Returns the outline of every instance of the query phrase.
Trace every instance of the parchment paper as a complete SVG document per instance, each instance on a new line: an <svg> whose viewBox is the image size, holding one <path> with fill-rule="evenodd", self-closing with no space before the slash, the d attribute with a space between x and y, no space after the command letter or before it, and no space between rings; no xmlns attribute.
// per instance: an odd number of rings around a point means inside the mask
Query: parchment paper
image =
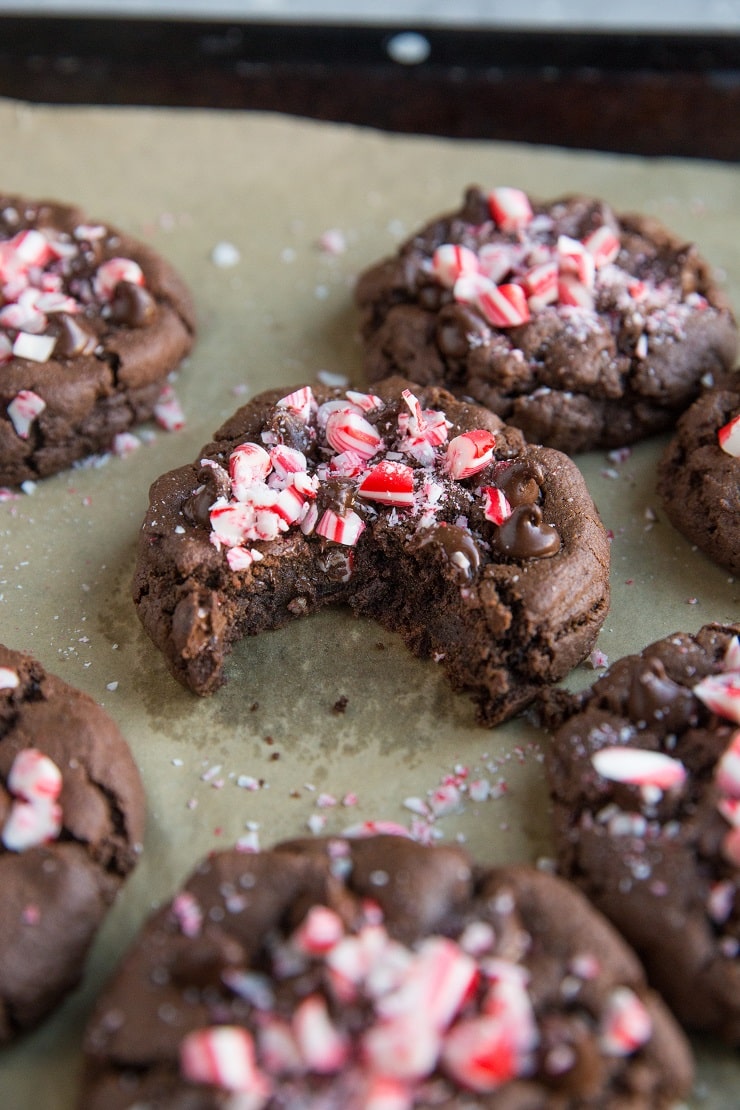
<svg viewBox="0 0 740 1110"><path fill-rule="evenodd" d="M740 310L740 180L736 167L696 162L636 159L520 146L395 136L274 116L200 111L50 108L0 101L2 188L73 202L152 243L178 267L194 291L200 319L200 341L174 384L188 423L176 434L154 429L136 453L51 478L17 499L0 503L0 641L33 652L46 667L90 694L119 722L138 760L148 793L149 815L144 857L102 930L80 990L40 1030L0 1056L0 1105L7 1109L68 1110L74 1105L81 1032L95 994L150 909L169 896L202 855L243 838L266 847L283 836L338 831L363 820L393 820L409 826L445 776L465 774L483 784L466 793L460 811L437 814L426 829L449 843L460 838L480 861L547 860L552 852L541 757L548 738L521 719L491 731L478 727L468 698L451 693L436 664L412 659L395 637L337 610L241 645L233 656L228 687L205 701L178 687L139 626L129 595L135 546L151 480L169 468L191 459L234 408L265 386L309 381L320 371L362 382L351 287L356 275L427 218L456 206L466 184L515 184L542 198L577 190L603 196L619 209L649 212L700 245ZM654 464L665 439L656 439L619 462L597 453L578 459L607 527L613 530L612 608L597 645L611 661L675 630L694 631L707 621L740 619L740 586L671 530L654 492ZM694 1107L737 1107L740 1084L738 1057L708 1040L696 1041L700 1077ZM213 261L213 249L222 242L238 248L239 262L228 268ZM329 229L339 230L346 249L333 254L319 245ZM588 684L598 673L586 663L567 680L574 688Z"/></svg>

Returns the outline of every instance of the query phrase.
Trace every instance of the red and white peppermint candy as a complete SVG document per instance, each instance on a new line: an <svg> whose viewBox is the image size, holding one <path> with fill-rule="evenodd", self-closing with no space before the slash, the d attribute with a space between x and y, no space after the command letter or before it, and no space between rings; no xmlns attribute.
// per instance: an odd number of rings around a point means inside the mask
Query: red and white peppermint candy
<svg viewBox="0 0 740 1110"><path fill-rule="evenodd" d="M361 517L352 510L341 516L331 509L326 509L315 526L315 532L328 540L348 546L355 546L366 526Z"/></svg>
<svg viewBox="0 0 740 1110"><path fill-rule="evenodd" d="M316 994L307 997L300 1003L293 1014L292 1029L301 1055L308 1069L318 1074L333 1074L341 1070L349 1058L350 1046L347 1036L335 1026L330 1016L326 1001L322 995Z"/></svg>
<svg viewBox="0 0 740 1110"><path fill-rule="evenodd" d="M237 546L228 548L226 555L226 560L231 570L236 572L248 569L256 562L261 560L265 557L256 548L248 548Z"/></svg>
<svg viewBox="0 0 740 1110"><path fill-rule="evenodd" d="M412 1110L415 1100L413 1093L409 1086L401 1080L397 1080L387 1076L371 1076L362 1091L362 1110Z"/></svg>
<svg viewBox="0 0 740 1110"><path fill-rule="evenodd" d="M580 241L565 235L560 235L557 244L558 269L561 275L573 275L577 282L589 289L593 288L595 276L595 262L594 257Z"/></svg>
<svg viewBox="0 0 740 1110"><path fill-rule="evenodd" d="M378 395L370 394L351 390L347 390L345 394L349 401L359 409L364 412L369 412L377 410L383 406L383 401Z"/></svg>
<svg viewBox="0 0 740 1110"><path fill-rule="evenodd" d="M471 249L461 245L447 243L441 245L434 251L431 262L432 273L445 286L452 288L461 275L478 272L479 264L477 255Z"/></svg>
<svg viewBox="0 0 740 1110"><path fill-rule="evenodd" d="M44 331L48 322L45 315L35 302L35 297L26 297L15 302L4 305L0 310L0 327L17 330L21 332L36 335Z"/></svg>
<svg viewBox="0 0 740 1110"><path fill-rule="evenodd" d="M11 793L28 801L40 799L50 799L55 800L60 796L62 785L62 775L56 764L46 755L34 748L28 748L20 751L14 759L7 781Z"/></svg>
<svg viewBox="0 0 740 1110"><path fill-rule="evenodd" d="M527 226L533 220L533 211L527 194L518 188L503 186L491 189L488 195L488 204L489 210L498 227L504 231L517 231Z"/></svg>
<svg viewBox="0 0 740 1110"><path fill-rule="evenodd" d="M361 474L365 471L367 460L355 451L350 449L335 455L330 459L329 469L332 475L346 478L355 477Z"/></svg>
<svg viewBox="0 0 740 1110"><path fill-rule="evenodd" d="M117 286L121 281L140 286L145 286L145 275L138 263L131 259L118 257L114 257L105 261L99 266L93 279L93 286L96 296L102 301L106 302L111 301Z"/></svg>
<svg viewBox="0 0 740 1110"><path fill-rule="evenodd" d="M61 831L63 820L61 807L57 800L61 792L62 776L59 769L50 758L36 749L30 748L22 750L16 755L7 779L7 786L14 799L9 814L2 831L2 842L8 850L20 852L56 839Z"/></svg>
<svg viewBox="0 0 740 1110"><path fill-rule="evenodd" d="M245 540L257 538L252 534L254 526L255 516L253 505L237 502L230 502L220 497L210 508L209 515L212 532L211 540L218 549L223 545L228 548L240 546Z"/></svg>
<svg viewBox="0 0 740 1110"><path fill-rule="evenodd" d="M203 913L200 905L194 895L187 891L180 891L173 900L171 908L174 916L183 935L192 938L200 934L203 922Z"/></svg>
<svg viewBox="0 0 740 1110"><path fill-rule="evenodd" d="M718 762L715 771L714 779L717 789L721 795L735 799L740 799L740 729L733 734L729 745Z"/></svg>
<svg viewBox="0 0 740 1110"><path fill-rule="evenodd" d="M279 492L273 507L274 511L287 527L299 523L305 514L306 510L306 496L294 485L290 485Z"/></svg>
<svg viewBox="0 0 740 1110"><path fill-rule="evenodd" d="M740 636L736 635L729 642L723 659L722 668L725 672L740 671Z"/></svg>
<svg viewBox="0 0 740 1110"><path fill-rule="evenodd" d="M593 310L594 304L592 291L574 276L568 273L559 275L558 284L558 299L561 304L567 306Z"/></svg>
<svg viewBox="0 0 740 1110"><path fill-rule="evenodd" d="M17 435L22 439L28 439L32 422L46 409L46 402L35 392L28 390L21 390L13 399L7 407L7 411Z"/></svg>
<svg viewBox="0 0 740 1110"><path fill-rule="evenodd" d="M499 283L519 265L523 256L522 250L519 246L509 243L491 243L482 245L478 253L478 269L480 273L489 279L495 284Z"/></svg>
<svg viewBox="0 0 740 1110"><path fill-rule="evenodd" d="M185 425L185 417L179 400L172 386L167 383L163 388L154 407L154 417L157 423L165 430L171 432L182 429Z"/></svg>
<svg viewBox="0 0 740 1110"><path fill-rule="evenodd" d="M292 392L278 400L275 405L280 408L285 408L289 410L305 423L308 423L312 411L315 406L314 396L312 390L309 386L304 386L297 390Z"/></svg>
<svg viewBox="0 0 740 1110"><path fill-rule="evenodd" d="M481 487L480 493L484 496L484 515L488 520L497 525L503 524L512 514L512 508L502 490L495 487Z"/></svg>
<svg viewBox="0 0 740 1110"><path fill-rule="evenodd" d="M530 311L535 312L558 300L558 264L554 261L547 261L528 269L521 280L527 296L527 301Z"/></svg>
<svg viewBox="0 0 740 1110"><path fill-rule="evenodd" d="M49 241L43 233L37 229L29 228L19 232L9 240L10 246L20 264L26 268L36 267L41 268L47 265L53 256L52 250Z"/></svg>
<svg viewBox="0 0 740 1110"><path fill-rule="evenodd" d="M130 432L122 432L116 434L113 441L113 451L116 456L120 458L126 458L132 454L141 447L142 443L141 438Z"/></svg>
<svg viewBox="0 0 740 1110"><path fill-rule="evenodd" d="M632 990L626 987L618 987L612 991L601 1019L600 1028L600 1042L602 1049L609 1056L627 1056L641 1048L652 1036L652 1020L644 1004Z"/></svg>
<svg viewBox="0 0 740 1110"><path fill-rule="evenodd" d="M272 453L268 453L263 447L256 443L246 442L236 447L229 457L228 466L229 473L232 483L232 494L239 501L245 500L248 494L255 486L264 483L273 466Z"/></svg>
<svg viewBox="0 0 740 1110"><path fill-rule="evenodd" d="M13 356L43 364L49 360L56 344L56 337L49 335L31 334L25 331L20 331L15 338L13 345Z"/></svg>
<svg viewBox="0 0 740 1110"><path fill-rule="evenodd" d="M484 429L475 429L460 434L452 439L449 444L445 456L445 468L451 477L456 480L462 480L482 471L491 462L496 441L492 433Z"/></svg>
<svg viewBox="0 0 740 1110"><path fill-rule="evenodd" d="M706 677L693 687L693 692L710 710L727 719L740 724L740 671L733 671Z"/></svg>
<svg viewBox="0 0 740 1110"><path fill-rule="evenodd" d="M401 1081L419 1080L429 1075L435 1068L442 1044L441 1034L426 1021L422 1013L414 1015L406 1013L397 1017L371 1026L362 1037L361 1046L362 1057L367 1067L373 1072Z"/></svg>
<svg viewBox="0 0 740 1110"><path fill-rule="evenodd" d="M414 503L414 472L412 468L399 462L385 460L372 467L366 474L357 490L358 495L366 499L398 507L412 507Z"/></svg>
<svg viewBox="0 0 740 1110"><path fill-rule="evenodd" d="M180 1047L180 1067L183 1077L193 1083L208 1085L227 1091L250 1093L257 1099L250 1106L257 1110L268 1101L271 1091L271 1082L257 1067L254 1041L248 1030L238 1026L221 1025L198 1030L188 1034L183 1040Z"/></svg>
<svg viewBox="0 0 740 1110"><path fill-rule="evenodd" d="M20 683L20 679L18 673L13 669L5 667L0 667L0 690L8 689L8 690L17 688Z"/></svg>
<svg viewBox="0 0 740 1110"><path fill-rule="evenodd" d="M723 451L736 458L740 458L740 412L718 430L718 442Z"/></svg>
<svg viewBox="0 0 740 1110"><path fill-rule="evenodd" d="M456 301L473 305L493 325L501 328L518 326L527 322L530 318L530 313L525 292L521 285L513 284L497 285L483 275L464 275L455 283L453 294Z"/></svg>
<svg viewBox="0 0 740 1110"><path fill-rule="evenodd" d="M583 241L583 245L593 257L595 266L597 270L607 264L616 260L620 250L620 240L613 230L606 225L602 225L589 234Z"/></svg>
<svg viewBox="0 0 740 1110"><path fill-rule="evenodd" d="M360 414L350 410L344 411L340 410L330 413L326 425L326 438L329 444L338 452L350 450L354 451L364 459L370 459L376 454L381 445L382 441L377 429Z"/></svg>
<svg viewBox="0 0 740 1110"><path fill-rule="evenodd" d="M518 1075L517 1057L510 1029L500 1018L486 1015L461 1020L449 1032L442 1047L441 1062L443 1068L461 1087L480 1093L493 1091Z"/></svg>
<svg viewBox="0 0 740 1110"><path fill-rule="evenodd" d="M662 791L676 789L682 786L687 776L686 768L680 761L661 752L617 746L603 748L593 754L590 760L598 774L611 781L637 786L656 787Z"/></svg>
<svg viewBox="0 0 740 1110"><path fill-rule="evenodd" d="M324 954L334 947L345 934L344 923L337 913L328 907L321 905L314 905L292 935L292 941L301 951L312 954Z"/></svg>

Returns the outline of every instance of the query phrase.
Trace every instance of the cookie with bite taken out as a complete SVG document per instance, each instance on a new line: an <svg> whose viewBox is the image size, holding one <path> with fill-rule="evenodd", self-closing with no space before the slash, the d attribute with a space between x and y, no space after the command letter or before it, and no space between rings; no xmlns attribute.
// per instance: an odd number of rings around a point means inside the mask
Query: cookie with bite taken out
<svg viewBox="0 0 740 1110"><path fill-rule="evenodd" d="M199 695L211 694L224 682L226 657L234 641L267 631L339 601L401 636L414 653L437 660L455 689L471 693L485 725L497 724L525 707L540 688L561 678L590 652L608 607L608 538L578 468L561 452L528 445L520 432L480 406L459 401L446 391L391 378L369 393L318 385L264 392L236 412L192 463L165 474L153 484L140 535L133 595L140 619L177 679Z"/></svg>

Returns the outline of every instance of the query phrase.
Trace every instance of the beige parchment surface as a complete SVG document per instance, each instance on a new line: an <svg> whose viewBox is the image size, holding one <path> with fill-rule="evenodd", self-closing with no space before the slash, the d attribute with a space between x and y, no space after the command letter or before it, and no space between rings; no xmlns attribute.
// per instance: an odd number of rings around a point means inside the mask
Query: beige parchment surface
<svg viewBox="0 0 740 1110"><path fill-rule="evenodd" d="M228 686L209 700L199 700L175 684L139 625L129 597L137 531L146 507L148 484L163 471L191 459L233 409L264 387L312 380L318 372L343 375L362 385L351 289L354 277L428 217L456 206L466 184L515 184L543 198L574 190L603 196L617 208L649 212L700 245L740 311L740 177L736 167L698 162L638 159L509 145L396 136L269 115L170 110L50 108L0 101L1 188L80 203L92 218L106 219L153 244L177 266L193 288L200 322L199 344L174 383L188 423L176 434L156 429L136 453L48 479L20 498L0 503L0 641L33 652L46 667L99 700L123 728L139 764L148 794L148 827L143 858L99 936L81 987L40 1030L0 1056L0 1105L6 1110L70 1110L74 1105L82 1027L96 992L150 909L171 895L201 855L246 837L262 846L308 831L338 832L359 821L385 819L412 824L408 798L425 801L446 776L462 769L490 786L490 795L434 820L434 833L448 843L460 838L480 861L543 860L551 854L542 758L548 738L521 719L491 731L477 727L469 700L451 693L435 664L412 659L396 638L339 610L239 646L230 665ZM740 586L677 535L665 520L655 494L654 466L665 439L657 439L617 462L597 453L578 459L606 525L612 532L612 607L597 645L611 661L675 630L693 631L709 620L740 620ZM711 1041L697 1041L698 1082L692 1106L718 1110L739 1105L739 1058ZM213 249L222 242L238 248L239 262L229 268L213 263ZM340 230L347 249L336 255L320 248L321 236L330 229ZM584 664L567 681L576 688L592 681L596 671Z"/></svg>

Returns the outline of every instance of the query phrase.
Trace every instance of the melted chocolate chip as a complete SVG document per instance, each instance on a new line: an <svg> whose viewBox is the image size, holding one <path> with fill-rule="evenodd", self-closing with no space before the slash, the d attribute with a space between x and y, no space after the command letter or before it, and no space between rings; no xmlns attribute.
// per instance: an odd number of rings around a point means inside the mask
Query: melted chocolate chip
<svg viewBox="0 0 740 1110"><path fill-rule="evenodd" d="M675 682L667 675L663 663L658 659L652 659L635 671L630 688L628 700L628 712L630 719L650 725L659 721L666 729L671 729L690 718L694 698L692 692Z"/></svg>
<svg viewBox="0 0 740 1110"><path fill-rule="evenodd" d="M229 476L225 469L219 466L202 466L199 470L197 475L199 486L195 491L184 503L182 508L183 514L190 522L201 528L210 529L210 508L218 498L228 498L231 490L231 484Z"/></svg>
<svg viewBox="0 0 740 1110"><path fill-rule="evenodd" d="M540 486L543 479L541 469L533 462L524 458L497 462L492 476L491 484L503 492L512 508L525 504L534 504L540 497Z"/></svg>
<svg viewBox="0 0 740 1110"><path fill-rule="evenodd" d="M80 321L73 316L63 313L55 315L51 320L47 329L48 333L56 336L56 343L54 349L54 356L58 358L71 358L94 353L98 343L96 336L86 329Z"/></svg>
<svg viewBox="0 0 740 1110"><path fill-rule="evenodd" d="M293 449L306 454L314 441L315 433L313 429L297 416L286 409L276 408L266 426L266 431L277 437L279 442Z"/></svg>
<svg viewBox="0 0 740 1110"><path fill-rule="evenodd" d="M319 559L319 564L323 572L329 580L343 583L348 582L352 574L353 564L353 555L343 547L331 545L326 547Z"/></svg>
<svg viewBox="0 0 740 1110"><path fill-rule="evenodd" d="M467 584L473 581L480 564L480 552L469 530L456 525L440 522L422 532L418 547L434 545L443 553L454 579L462 584Z"/></svg>
<svg viewBox="0 0 740 1110"><path fill-rule="evenodd" d="M115 323L134 328L148 326L156 314L156 302L150 293L143 287L131 282L122 281L115 287L114 295L110 305L110 317Z"/></svg>
<svg viewBox="0 0 740 1110"><path fill-rule="evenodd" d="M355 488L349 481L338 478L332 478L323 483L320 487L317 502L317 507L320 513L325 509L331 509L340 516L344 516L353 508L355 497Z"/></svg>
<svg viewBox="0 0 740 1110"><path fill-rule="evenodd" d="M554 556L560 550L561 542L560 537L554 525L543 522L541 508L533 504L522 504L513 509L512 515L493 533L492 542L500 554L517 559L542 558Z"/></svg>

